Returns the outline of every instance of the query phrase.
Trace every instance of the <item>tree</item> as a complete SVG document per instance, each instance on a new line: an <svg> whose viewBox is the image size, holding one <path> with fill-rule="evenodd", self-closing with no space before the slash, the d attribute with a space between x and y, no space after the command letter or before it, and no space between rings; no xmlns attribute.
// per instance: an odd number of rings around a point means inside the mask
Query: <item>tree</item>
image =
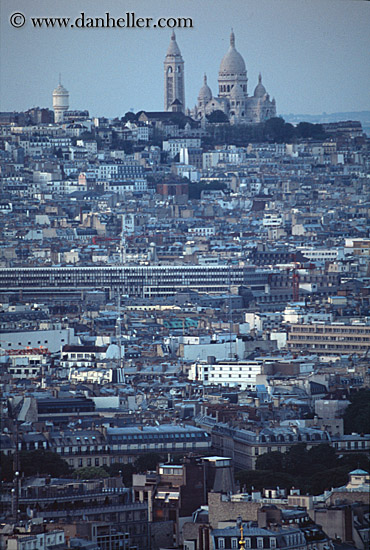
<svg viewBox="0 0 370 550"><path fill-rule="evenodd" d="M337 462L337 458L336 454L335 449L328 444L321 444L311 448L308 452L307 455L308 460L313 464L317 464L321 465L325 468L332 468L336 467Z"/></svg>
<svg viewBox="0 0 370 550"><path fill-rule="evenodd" d="M265 138L270 141L275 142L282 143L287 141L291 141L294 136L295 132L293 125L285 122L283 118L279 117L273 117L275 118L268 119L265 123Z"/></svg>
<svg viewBox="0 0 370 550"><path fill-rule="evenodd" d="M133 464L114 463L109 466L104 466L104 469L108 472L109 476L115 477L120 475L125 486L127 487L132 485L132 476L135 472L135 468L134 468Z"/></svg>
<svg viewBox="0 0 370 550"><path fill-rule="evenodd" d="M74 477L78 479L98 479L107 478L109 477L109 473L103 468L99 467L83 467L85 468L81 468L74 471L73 476Z"/></svg>
<svg viewBox="0 0 370 550"><path fill-rule="evenodd" d="M270 470L274 472L283 472L283 453L276 451L272 452L263 454L257 458L256 465L256 470Z"/></svg>
<svg viewBox="0 0 370 550"><path fill-rule="evenodd" d="M156 470L157 465L163 460L162 456L156 453L148 453L138 457L134 464L135 472L138 473L145 472L149 470Z"/></svg>
<svg viewBox="0 0 370 550"><path fill-rule="evenodd" d="M61 458L58 454L50 451L42 450L35 450L33 451L21 451L19 455L20 465L20 473L25 475L26 477L38 475L49 475L53 477L61 477L69 475L71 472L70 468L66 461Z"/></svg>
<svg viewBox="0 0 370 550"><path fill-rule="evenodd" d="M294 445L284 454L283 463L283 470L292 474L298 475L303 474L310 470L311 464L308 458L308 454L306 449L306 445L304 443L300 444Z"/></svg>
<svg viewBox="0 0 370 550"><path fill-rule="evenodd" d="M307 138L320 139L325 139L327 136L321 124L313 124L306 122L300 122L296 128L296 133L297 137L307 139Z"/></svg>
<svg viewBox="0 0 370 550"><path fill-rule="evenodd" d="M370 458L368 454L358 453L350 454L345 454L340 456L337 460L338 466L342 467L346 467L347 471L350 471L356 469L362 469L369 472L370 470Z"/></svg>
<svg viewBox="0 0 370 550"><path fill-rule="evenodd" d="M211 113L212 114L206 115L206 117L209 123L228 123L229 121L228 117L227 116L223 111L219 110L216 110Z"/></svg>
<svg viewBox="0 0 370 550"><path fill-rule="evenodd" d="M305 484L302 489L306 492L315 495L322 494L325 490L329 490L334 487L340 487L344 485L348 482L348 472L346 468L331 468L333 469L325 470L321 471L309 476L305 481L304 479Z"/></svg>
<svg viewBox="0 0 370 550"><path fill-rule="evenodd" d="M243 491L250 491L254 489L260 491L265 488L270 487L278 487L289 489L295 484L295 478L289 474L282 472L275 472L271 470L265 470L261 471L257 470L243 470L236 473L235 478L239 483Z"/></svg>
<svg viewBox="0 0 370 550"><path fill-rule="evenodd" d="M130 111L125 113L124 117L121 118L121 121L124 122L132 122L137 120L137 115L134 113Z"/></svg>
<svg viewBox="0 0 370 550"><path fill-rule="evenodd" d="M207 183L193 183L189 184L189 199L199 199L203 190L222 190L226 188L226 184L222 182L218 181L213 181L215 182Z"/></svg>
<svg viewBox="0 0 370 550"><path fill-rule="evenodd" d="M351 434L352 432L361 433L370 433L370 389L361 389L361 390L351 393L349 397L351 404L346 409L344 413L344 429L346 434Z"/></svg>

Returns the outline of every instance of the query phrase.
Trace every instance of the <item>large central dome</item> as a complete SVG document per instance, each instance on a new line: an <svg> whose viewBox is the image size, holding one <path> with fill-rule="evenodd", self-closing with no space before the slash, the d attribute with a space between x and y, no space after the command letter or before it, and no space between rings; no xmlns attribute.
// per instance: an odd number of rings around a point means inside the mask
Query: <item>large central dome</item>
<svg viewBox="0 0 370 550"><path fill-rule="evenodd" d="M240 53L236 50L235 45L235 36L233 32L231 32L230 41L230 46L227 52L223 58L220 65L219 75L236 74L246 73L246 67L243 58Z"/></svg>

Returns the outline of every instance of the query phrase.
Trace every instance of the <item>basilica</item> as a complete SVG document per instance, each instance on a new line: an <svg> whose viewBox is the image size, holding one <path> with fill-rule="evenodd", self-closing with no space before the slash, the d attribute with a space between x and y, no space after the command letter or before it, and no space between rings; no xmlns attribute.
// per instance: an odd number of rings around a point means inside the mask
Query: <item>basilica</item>
<svg viewBox="0 0 370 550"><path fill-rule="evenodd" d="M165 111L180 112L186 113L196 120L202 121L213 112L222 111L232 124L246 124L259 123L276 116L276 106L275 99L270 100L270 97L262 83L261 73L258 78L258 83L252 96L248 96L247 85L248 79L244 59L235 47L235 35L231 31L229 48L221 61L218 78L218 96L214 97L208 84L206 74L204 78L204 82L199 92L196 105L190 110L186 110L185 100L184 62L176 40L175 33L173 31L170 43L164 63L164 87Z"/></svg>

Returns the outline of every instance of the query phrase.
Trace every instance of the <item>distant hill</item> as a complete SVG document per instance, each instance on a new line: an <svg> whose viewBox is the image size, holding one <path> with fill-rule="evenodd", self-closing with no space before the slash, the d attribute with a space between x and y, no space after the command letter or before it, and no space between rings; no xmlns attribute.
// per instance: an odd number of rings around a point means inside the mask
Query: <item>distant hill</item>
<svg viewBox="0 0 370 550"><path fill-rule="evenodd" d="M324 113L318 115L304 114L281 114L282 118L287 122L294 124L298 124L298 123L303 121L313 123L326 123L343 121L347 120L360 121L362 125L364 131L370 136L370 111L354 111L350 112L343 112L333 113L329 114L324 112Z"/></svg>

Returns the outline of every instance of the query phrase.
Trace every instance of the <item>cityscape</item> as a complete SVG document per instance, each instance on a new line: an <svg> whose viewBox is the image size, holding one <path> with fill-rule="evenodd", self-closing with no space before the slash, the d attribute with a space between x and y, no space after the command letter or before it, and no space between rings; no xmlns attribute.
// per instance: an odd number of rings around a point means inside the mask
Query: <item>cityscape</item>
<svg viewBox="0 0 370 550"><path fill-rule="evenodd" d="M197 20L176 4L170 15L125 10L119 19L106 10L104 18L82 12L74 20L58 13L29 13L20 3L6 16L15 33L45 25L69 28L40 30L70 37L73 29L90 20L86 33L142 26L144 34L157 31L168 40L163 50L152 44L162 69L155 79L145 77L145 48L138 52L136 72L143 75L141 89L126 97L121 116L110 116L112 106L107 98L105 112L95 112L89 106L104 76L86 86L86 104L80 108L79 74L57 71L45 105L23 108L17 96L11 106L11 85L0 112L0 316L1 446L0 550L262 550L369 550L370 534L370 111L354 98L342 108L338 98L330 113L298 115L299 103L287 109L290 88L283 93L265 56L252 60L238 20L220 36L210 33L198 59L208 59L194 97L190 36L196 41ZM148 102L132 109L146 92ZM163 90L160 103L156 102L157 90Z"/></svg>

